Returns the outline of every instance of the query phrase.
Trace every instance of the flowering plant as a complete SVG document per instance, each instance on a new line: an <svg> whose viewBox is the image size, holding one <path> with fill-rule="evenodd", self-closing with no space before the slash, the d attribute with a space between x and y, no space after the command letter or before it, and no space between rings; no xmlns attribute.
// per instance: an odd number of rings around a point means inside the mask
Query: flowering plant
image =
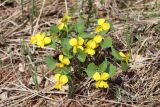
<svg viewBox="0 0 160 107"><path fill-rule="evenodd" d="M64 14L64 15L59 21L56 25L51 26L50 31L51 32L45 33L46 32L41 33L37 33L36 35L31 37L30 42L32 44L36 44L40 47L43 48L47 45L53 48L60 53L57 58L52 56L54 55L49 55L45 60L46 63L51 70L54 71L57 69L60 71L56 74L55 73L55 78L56 82L54 88L57 89L62 89L62 86L66 84L70 84L70 82L74 78L70 75L74 75L75 72L83 73L87 74L87 76L95 81L95 87L98 88L107 88L109 87L109 83L105 82L110 78L111 78L115 75L116 71L116 69L115 62L113 65L113 60L120 62L121 62L122 68L126 70L128 66L129 56L131 55L127 54L122 53L124 52L119 52L113 47L112 42L112 38L106 34L111 30L111 23L103 18L98 19L98 22L94 30L89 32L85 26L85 22L83 19L79 19L75 22L74 22L70 19L72 19L68 14ZM112 60L107 58L105 54L107 50L111 55Z"/></svg>

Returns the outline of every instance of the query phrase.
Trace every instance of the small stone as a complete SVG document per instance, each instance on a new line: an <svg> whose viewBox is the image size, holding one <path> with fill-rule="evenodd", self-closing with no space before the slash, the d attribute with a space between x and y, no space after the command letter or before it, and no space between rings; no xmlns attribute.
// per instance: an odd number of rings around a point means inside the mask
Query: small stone
<svg viewBox="0 0 160 107"><path fill-rule="evenodd" d="M41 83L43 78L39 76L37 76L37 79L38 85ZM29 81L29 85L35 85L33 78L31 77Z"/></svg>
<svg viewBox="0 0 160 107"><path fill-rule="evenodd" d="M21 63L19 63L19 70L20 72L24 72L25 71L24 67L25 68L23 64Z"/></svg>
<svg viewBox="0 0 160 107"><path fill-rule="evenodd" d="M2 92L4 93L0 94L0 99L3 101L7 99L8 99L8 93L6 92Z"/></svg>
<svg viewBox="0 0 160 107"><path fill-rule="evenodd" d="M48 70L49 72L49 70L46 65L39 65L37 68L37 73L40 74L46 73Z"/></svg>

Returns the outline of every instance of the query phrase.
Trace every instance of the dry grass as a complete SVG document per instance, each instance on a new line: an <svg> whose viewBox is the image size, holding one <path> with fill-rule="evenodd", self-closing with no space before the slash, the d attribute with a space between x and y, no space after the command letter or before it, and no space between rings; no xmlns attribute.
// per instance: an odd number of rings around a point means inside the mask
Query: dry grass
<svg viewBox="0 0 160 107"><path fill-rule="evenodd" d="M56 91L52 90L53 83L51 79L52 73L49 72L47 67L43 64L43 57L50 53L54 53L53 49L47 47L42 50L37 47L33 51L31 46L27 43L32 32L48 30L51 25L56 23L58 17L62 15L65 10L64 1L62 0L46 0L44 7L42 0L37 0L36 3L37 11L38 17L33 19L33 25L31 22L31 11L30 2L24 0L23 14L22 15L21 6L19 0L16 0L10 3L2 0L0 2L0 74L0 107L53 107L57 106L78 107L84 106L89 107L105 106L104 107L149 107L159 107L160 105L160 41L160 2L157 0L131 0L127 3L119 2L115 2L111 0L106 0L105 5L101 5L97 0L95 0L94 6L98 17L106 15L109 19L113 21L114 31L110 33L114 40L114 44L117 49L126 50L128 45L126 39L130 38L130 45L132 54L132 58L130 62L130 69L126 72L122 72L120 68L115 79L120 77L123 81L120 85L118 80L111 84L110 88L106 90L94 90L92 82L87 79L80 82L80 88L73 94L75 95L68 99L66 91ZM39 80L39 91L35 91L35 85L31 80L30 69L31 65L36 66L37 68ZM69 9L73 8L76 4L75 0L69 0ZM31 51L33 63L28 58L29 50Z"/></svg>

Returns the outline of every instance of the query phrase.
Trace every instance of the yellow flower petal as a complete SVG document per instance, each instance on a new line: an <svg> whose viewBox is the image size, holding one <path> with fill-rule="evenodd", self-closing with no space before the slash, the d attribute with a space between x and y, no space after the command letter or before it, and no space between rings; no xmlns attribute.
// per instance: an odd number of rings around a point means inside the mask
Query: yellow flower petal
<svg viewBox="0 0 160 107"><path fill-rule="evenodd" d="M97 33L101 31L102 31L102 27L98 25L97 27L96 25L95 32Z"/></svg>
<svg viewBox="0 0 160 107"><path fill-rule="evenodd" d="M71 46L76 46L78 42L76 38L71 38L69 42Z"/></svg>
<svg viewBox="0 0 160 107"><path fill-rule="evenodd" d="M70 63L69 59L67 58L63 58L62 63L66 65L69 65Z"/></svg>
<svg viewBox="0 0 160 107"><path fill-rule="evenodd" d="M109 78L109 74L105 72L101 74L101 80L107 80Z"/></svg>
<svg viewBox="0 0 160 107"><path fill-rule="evenodd" d="M63 84L62 85L67 83L68 81L68 77L65 75L63 75L61 76L59 81L61 81L59 82Z"/></svg>
<svg viewBox="0 0 160 107"><path fill-rule="evenodd" d="M101 82L100 80L99 87L99 88L103 88L103 84L104 85L102 80Z"/></svg>
<svg viewBox="0 0 160 107"><path fill-rule="evenodd" d="M46 34L44 31L41 35L41 40L45 38Z"/></svg>
<svg viewBox="0 0 160 107"><path fill-rule="evenodd" d="M31 36L30 43L31 44L35 44L36 42L36 36Z"/></svg>
<svg viewBox="0 0 160 107"><path fill-rule="evenodd" d="M63 55L59 55L59 61L62 61L64 57Z"/></svg>
<svg viewBox="0 0 160 107"><path fill-rule="evenodd" d="M94 49L98 46L97 45L95 41L93 40L89 40L86 45L86 46L91 48Z"/></svg>
<svg viewBox="0 0 160 107"><path fill-rule="evenodd" d="M75 45L73 48L73 53L76 54L77 52L77 47Z"/></svg>
<svg viewBox="0 0 160 107"><path fill-rule="evenodd" d="M110 28L110 24L107 22L106 24L105 22L102 26L103 30L109 30Z"/></svg>
<svg viewBox="0 0 160 107"><path fill-rule="evenodd" d="M42 40L43 39L40 33L39 32L37 33L36 34L35 36L37 40Z"/></svg>
<svg viewBox="0 0 160 107"><path fill-rule="evenodd" d="M84 41L85 40L81 37L78 37L78 45L83 45Z"/></svg>
<svg viewBox="0 0 160 107"><path fill-rule="evenodd" d="M107 82L105 82L103 87L106 88L110 87L109 86Z"/></svg>
<svg viewBox="0 0 160 107"><path fill-rule="evenodd" d="M127 56L121 51L120 53L119 51L119 55L124 58Z"/></svg>
<svg viewBox="0 0 160 107"><path fill-rule="evenodd" d="M51 38L49 37L45 37L44 40L44 44L48 44L51 43Z"/></svg>
<svg viewBox="0 0 160 107"><path fill-rule="evenodd" d="M37 33L36 36L37 41L37 45L41 47L42 48L43 48L45 44L44 41L45 33L42 34L44 35L39 35L39 33Z"/></svg>
<svg viewBox="0 0 160 107"><path fill-rule="evenodd" d="M102 36L100 35L96 35L93 39L96 43L100 43L102 40Z"/></svg>
<svg viewBox="0 0 160 107"><path fill-rule="evenodd" d="M100 25L104 24L105 20L104 18L100 18L99 20L98 18L98 25Z"/></svg>
<svg viewBox="0 0 160 107"><path fill-rule="evenodd" d="M56 81L59 81L61 74L55 74L54 78L55 78Z"/></svg>
<svg viewBox="0 0 160 107"><path fill-rule="evenodd" d="M95 50L91 49L89 49L88 54L90 54L92 57L95 53Z"/></svg>
<svg viewBox="0 0 160 107"><path fill-rule="evenodd" d="M96 81L100 80L101 79L100 76L99 72L96 72L93 76L92 78Z"/></svg>
<svg viewBox="0 0 160 107"><path fill-rule="evenodd" d="M86 48L85 50L85 54L86 53L92 56L95 54L95 50L91 48Z"/></svg>
<svg viewBox="0 0 160 107"><path fill-rule="evenodd" d="M66 12L61 20L62 23L67 23L70 19L71 18Z"/></svg>
<svg viewBox="0 0 160 107"><path fill-rule="evenodd" d="M57 67L61 68L65 66L64 65L63 63L57 63L56 66Z"/></svg>
<svg viewBox="0 0 160 107"><path fill-rule="evenodd" d="M91 48L94 49L98 46L97 45L95 41L92 41L90 45Z"/></svg>
<svg viewBox="0 0 160 107"><path fill-rule="evenodd" d="M62 84L61 84L58 82L57 82L54 87L55 89L60 90L62 89Z"/></svg>
<svg viewBox="0 0 160 107"><path fill-rule="evenodd" d="M95 85L96 85L96 88L100 88L99 87L101 81L97 81Z"/></svg>
<svg viewBox="0 0 160 107"><path fill-rule="evenodd" d="M81 46L79 46L77 47L83 51L85 49Z"/></svg>
<svg viewBox="0 0 160 107"><path fill-rule="evenodd" d="M37 45L41 47L42 49L44 46L44 41L42 41L38 40L37 43Z"/></svg>
<svg viewBox="0 0 160 107"><path fill-rule="evenodd" d="M108 84L106 82L102 81L100 81L99 86L99 88L107 88Z"/></svg>
<svg viewBox="0 0 160 107"><path fill-rule="evenodd" d="M58 25L58 29L61 30L64 28L65 24L63 23L62 23Z"/></svg>

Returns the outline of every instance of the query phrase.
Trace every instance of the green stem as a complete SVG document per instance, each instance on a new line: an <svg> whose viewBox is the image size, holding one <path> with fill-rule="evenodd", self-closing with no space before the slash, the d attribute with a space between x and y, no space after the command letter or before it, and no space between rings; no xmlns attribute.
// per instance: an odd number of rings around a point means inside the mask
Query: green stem
<svg viewBox="0 0 160 107"><path fill-rule="evenodd" d="M36 87L36 90L39 90L39 88L37 76L37 71L33 62L30 56L28 54L28 59L31 64L29 68L31 70L29 70L32 77L34 83ZM31 69L32 67L33 69L34 70Z"/></svg>
<svg viewBox="0 0 160 107"><path fill-rule="evenodd" d="M35 5L35 0L32 0L32 17L36 15L36 11L35 10L36 6Z"/></svg>
<svg viewBox="0 0 160 107"><path fill-rule="evenodd" d="M30 18L31 22L31 29L33 33L33 21L35 14L35 0L32 0L31 2L32 6L31 13L31 20Z"/></svg>

